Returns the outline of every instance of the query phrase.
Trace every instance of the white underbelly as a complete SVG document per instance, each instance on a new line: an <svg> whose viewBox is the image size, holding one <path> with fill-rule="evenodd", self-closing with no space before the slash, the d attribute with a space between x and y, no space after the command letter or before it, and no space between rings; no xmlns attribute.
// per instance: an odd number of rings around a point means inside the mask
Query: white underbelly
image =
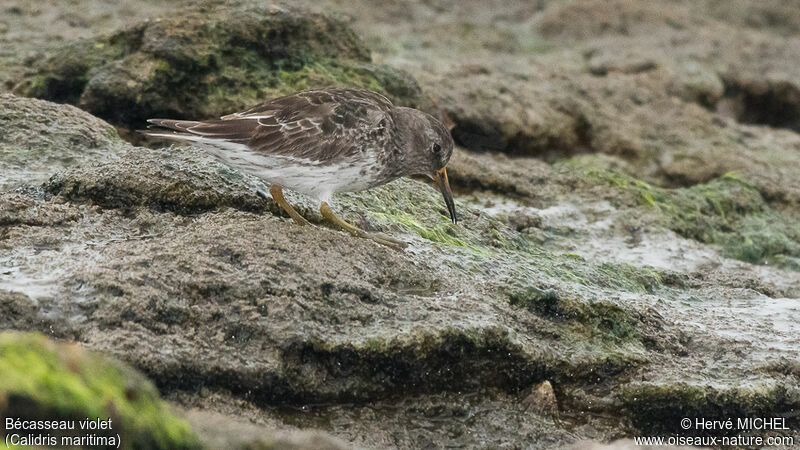
<svg viewBox="0 0 800 450"><path fill-rule="evenodd" d="M308 159L277 155L266 155L254 152L244 145L236 145L219 148L208 146L207 151L218 160L245 173L255 176L270 184L276 184L317 198L323 201L328 201L333 193L347 191L359 191L372 187L378 172L377 161L373 158L364 158L365 154L360 154L358 159L350 158L322 163Z"/></svg>

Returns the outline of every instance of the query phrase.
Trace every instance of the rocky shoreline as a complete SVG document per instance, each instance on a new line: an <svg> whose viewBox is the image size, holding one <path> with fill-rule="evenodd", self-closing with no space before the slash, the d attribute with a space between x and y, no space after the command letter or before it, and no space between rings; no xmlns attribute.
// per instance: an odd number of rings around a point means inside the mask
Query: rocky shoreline
<svg viewBox="0 0 800 450"><path fill-rule="evenodd" d="M684 417L787 417L790 430L747 434L800 440L796 415L800 397L800 135L797 56L800 52L800 17L787 2L771 1L738 15L745 2L678 2L646 5L635 2L519 2L495 13L480 2L383 2L373 5L332 0L304 7L246 2L181 3L188 13L176 16L154 3L82 1L81 8L109 10L75 23L66 20L67 2L47 11L6 0L0 26L0 63L0 260L0 416L118 417L124 446L131 448L565 448L626 448L633 436L681 434ZM259 181L215 162L199 148L135 140L131 133L149 116L214 117L280 94L329 85L368 87L452 121L458 147L448 167L462 221L452 225L437 190L418 180L400 180L370 191L336 196L333 207L350 221L410 242L407 251L392 250L327 227L308 198L287 192L287 198L317 226L298 228L274 204L254 193ZM67 396L51 381L69 373ZM92 405L100 391L108 401Z"/></svg>

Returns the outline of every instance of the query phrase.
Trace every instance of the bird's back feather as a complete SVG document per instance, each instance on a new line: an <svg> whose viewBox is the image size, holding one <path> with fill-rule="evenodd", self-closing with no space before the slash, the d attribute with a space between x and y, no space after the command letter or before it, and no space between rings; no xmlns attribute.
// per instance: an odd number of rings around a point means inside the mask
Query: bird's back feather
<svg viewBox="0 0 800 450"><path fill-rule="evenodd" d="M246 145L253 152L268 155L282 155L322 163L339 161L365 151L374 151L390 142L394 125L391 112L393 107L390 101L382 95L367 90L337 89L327 89L300 93L275 99L245 111L224 116L218 120L197 121L162 119L149 119L149 123L161 128L141 131L146 135L205 143L232 144Z"/></svg>

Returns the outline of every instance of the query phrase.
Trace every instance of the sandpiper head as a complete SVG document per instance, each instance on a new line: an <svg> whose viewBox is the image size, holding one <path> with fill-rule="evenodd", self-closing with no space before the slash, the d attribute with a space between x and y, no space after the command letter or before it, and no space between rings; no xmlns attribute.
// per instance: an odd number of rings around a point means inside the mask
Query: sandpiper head
<svg viewBox="0 0 800 450"><path fill-rule="evenodd" d="M453 152L454 144L451 134L444 124L432 116L417 109L398 107L398 120L403 137L403 152L405 156L404 166L405 175L425 175L434 180L442 193L453 224L457 223L455 207L446 171L446 166Z"/></svg>

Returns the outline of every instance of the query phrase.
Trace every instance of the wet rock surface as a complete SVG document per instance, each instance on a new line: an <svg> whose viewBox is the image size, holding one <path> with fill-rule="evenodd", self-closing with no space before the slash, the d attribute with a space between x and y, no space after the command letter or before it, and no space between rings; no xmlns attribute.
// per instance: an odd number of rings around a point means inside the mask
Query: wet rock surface
<svg viewBox="0 0 800 450"><path fill-rule="evenodd" d="M451 225L439 193L421 181L399 180L371 191L335 196L332 206L349 221L409 242L401 252L338 232L321 219L312 200L287 192L287 197L316 226L299 228L257 192L262 183L213 161L198 147L143 148L123 142L108 124L77 108L9 94L0 96L0 328L40 332L116 357L146 374L209 448L504 447L515 441L536 448L595 448L603 442L621 448L632 443L616 439L678 432L682 417L794 416L800 402L797 365L800 360L800 230L797 226L799 134L772 113L792 109L771 99L792 102L792 67L783 61L796 47L794 13L773 2L786 18L766 30L757 17L771 17L767 5L746 16L712 2L641 6L638 2L568 2L510 5L506 15L490 12L480 2L366 5L333 1L308 6L339 18L277 5L194 6L185 17L139 22L162 11L152 4L136 12L121 32L103 28L116 17L90 19L85 35L62 28L38 42L91 50L97 43L121 45L84 72L89 80L70 101L96 112L87 100L95 82L114 95L150 90L150 78L130 90L114 88L117 78L96 74L149 66L136 58L187 58L189 68L220 49L207 47L250 13L240 41L223 40L231 51L254 52L245 32L283 26L307 31L286 34L291 60L313 85L318 65L369 64L369 47L377 63L413 74L430 102L448 113L459 146L449 166L461 222ZM176 105L166 112L219 115L231 106L305 84L268 85L267 77L284 76L269 52L257 58L262 79L245 70L231 76L231 104L187 99L192 89L148 92ZM51 20L22 7L7 41L25 51L25 26ZM738 81L758 74L754 67L774 68L758 87ZM27 68L6 68L0 76L29 77ZM88 41L53 43L56 33ZM108 96L108 106L136 111ZM669 50L657 42L666 37L678 43ZM734 27L742 32L730 42L722 40ZM361 85L361 80L337 78L334 82ZM222 72L190 70L207 78ZM786 435L800 441L795 423ZM132 46L129 38L140 31L142 41ZM203 39L187 42L186 31ZM119 124L129 119L105 115ZM739 53L741 70L732 69Z"/></svg>
<svg viewBox="0 0 800 450"><path fill-rule="evenodd" d="M0 171L4 174L0 180L0 189L9 190L51 175L53 168L74 164L97 162L109 159L115 155L121 142L116 131L111 125L76 108L64 108L49 102L41 101L33 101L2 92L0 96L0 125L4 131L0 138Z"/></svg>

